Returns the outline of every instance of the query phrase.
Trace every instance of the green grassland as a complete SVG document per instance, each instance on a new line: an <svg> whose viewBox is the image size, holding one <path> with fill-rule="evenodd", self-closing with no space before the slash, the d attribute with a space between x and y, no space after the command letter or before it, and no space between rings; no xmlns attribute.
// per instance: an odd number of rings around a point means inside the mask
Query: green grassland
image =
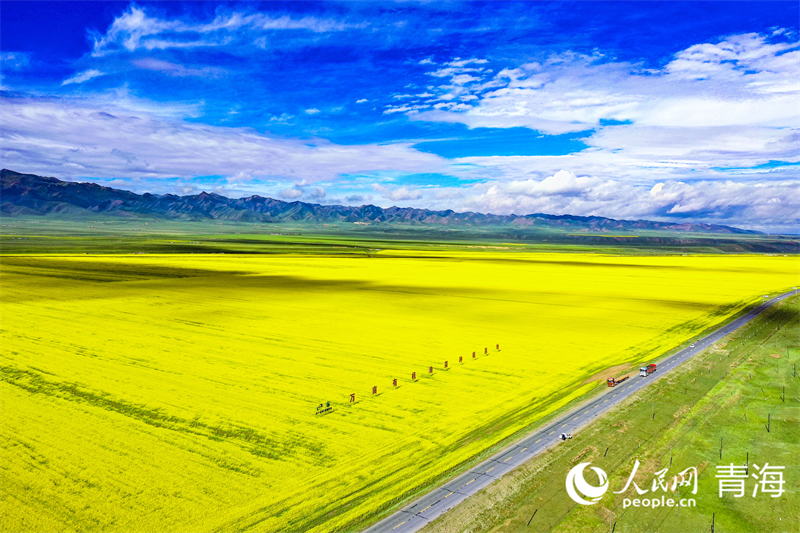
<svg viewBox="0 0 800 533"><path fill-rule="evenodd" d="M518 228L506 226L453 227L415 224L392 224L320 223L302 222L278 225L246 222L183 221L98 215L94 218L20 217L0 216L0 254L48 253L317 253L362 254L389 249L451 250L456 249L525 251L621 254L752 253L794 254L800 252L800 238L787 236L703 234L651 231L630 234L591 232L581 234L556 228Z"/></svg>
<svg viewBox="0 0 800 533"><path fill-rule="evenodd" d="M424 528L423 533L491 532L628 532L632 533L710 531L713 519L716 533L800 532L800 378L795 367L800 366L800 298L794 297L773 307L737 333L731 335L576 434L573 438L531 461ZM643 465L634 481L648 489L654 473L667 467L669 477L692 465L699 470L699 484L695 508L623 508L623 499L636 497L632 488L625 494L611 494L624 486L636 460ZM755 464L785 466L785 493L774 499L769 493L752 496L755 480L749 479L745 496L737 498L728 492L719 498L716 465L745 465L749 461L751 475ZM565 490L566 473L580 462L589 462L609 473L610 490L596 506L582 506L572 502ZM691 497L684 487L682 497Z"/></svg>

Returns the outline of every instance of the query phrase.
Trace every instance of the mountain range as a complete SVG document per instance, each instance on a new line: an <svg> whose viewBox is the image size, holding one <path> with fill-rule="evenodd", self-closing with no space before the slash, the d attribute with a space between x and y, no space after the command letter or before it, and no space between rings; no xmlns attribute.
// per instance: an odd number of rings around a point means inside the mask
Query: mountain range
<svg viewBox="0 0 800 533"><path fill-rule="evenodd" d="M604 232L654 230L697 233L740 234L758 234L758 232L722 225L698 223L676 223L641 220L617 220L604 217L542 214L514 215L501 215L395 207L383 208L373 205L351 206L314 204L296 201L287 202L257 195L236 199L205 192L194 195L181 196L170 194L159 195L147 193L141 195L129 191L101 186L93 183L71 182L3 169L0 173L0 215L65 215L103 213L121 216L142 216L189 220L228 220L275 223L294 221L327 222L395 223L460 226L506 225L521 227L556 228L578 231L584 230Z"/></svg>

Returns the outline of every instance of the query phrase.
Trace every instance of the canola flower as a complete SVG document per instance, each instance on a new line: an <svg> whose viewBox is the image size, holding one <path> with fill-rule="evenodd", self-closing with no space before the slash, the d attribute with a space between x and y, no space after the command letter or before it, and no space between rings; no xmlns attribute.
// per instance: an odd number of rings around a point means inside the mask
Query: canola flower
<svg viewBox="0 0 800 533"><path fill-rule="evenodd" d="M293 256L85 256L3 257L1 274L3 284L0 484L4 531L338 531L382 511L595 386L585 380L611 365L646 362L771 293L798 284L798 258L755 256L614 257L586 254L409 251L382 253L372 257ZM317 415L318 406L329 402L332 410Z"/></svg>

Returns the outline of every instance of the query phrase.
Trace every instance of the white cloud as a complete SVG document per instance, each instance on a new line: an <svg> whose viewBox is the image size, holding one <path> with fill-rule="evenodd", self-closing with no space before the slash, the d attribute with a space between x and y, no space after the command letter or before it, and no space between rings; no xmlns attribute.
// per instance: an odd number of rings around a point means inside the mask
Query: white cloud
<svg viewBox="0 0 800 533"><path fill-rule="evenodd" d="M152 58L143 58L131 61L133 65L141 69L156 71L161 72L176 77L186 77L190 76L206 78L213 78L218 77L226 73L224 69L213 67L191 68L178 64Z"/></svg>
<svg viewBox="0 0 800 533"><path fill-rule="evenodd" d="M445 168L446 161L436 155L419 152L404 144L341 146L319 139L308 147L308 141L271 137L249 129L219 127L186 122L172 117L173 109L166 107L167 119L156 114L157 106L141 106L133 110L120 107L122 100L99 107L87 105L78 100L55 100L3 98L0 107L0 145L5 166L22 171L67 177L191 177L207 175L234 176L241 172L260 177L274 177L286 180L310 183L334 179L340 175L377 171L439 172ZM77 171L75 163L84 167Z"/></svg>
<svg viewBox="0 0 800 533"><path fill-rule="evenodd" d="M750 168L776 161L797 162L800 158L796 148L800 138L800 133L789 130L765 130L755 129L740 131L735 128L724 128L709 135L705 132L677 129L636 128L621 126L603 129L601 136L592 141L599 146L566 155L552 156L473 156L454 159L454 173L465 178L503 180L541 180L563 169L581 175L591 175L638 184L652 184L660 180L694 181L699 180L726 180L734 178L741 181L798 179L798 166L773 164L766 168Z"/></svg>
<svg viewBox="0 0 800 533"><path fill-rule="evenodd" d="M272 123L285 124L289 124L291 120L295 116L285 113L278 116L272 116L269 121Z"/></svg>
<svg viewBox="0 0 800 533"><path fill-rule="evenodd" d="M455 85L464 85L471 82L480 80L481 78L477 77L467 74L461 74L451 77L451 83Z"/></svg>
<svg viewBox="0 0 800 533"><path fill-rule="evenodd" d="M765 37L758 34L751 33L731 36L719 43L706 43L698 44L676 54L675 58L664 69L676 77L686 79L724 78L745 80L756 71L760 74L771 73L780 75L793 67L797 69L798 56L797 43L784 42L768 43Z"/></svg>
<svg viewBox="0 0 800 533"><path fill-rule="evenodd" d="M356 101L357 104L364 103L368 102L368 100L366 99L360 99Z"/></svg>
<svg viewBox="0 0 800 533"><path fill-rule="evenodd" d="M392 188L379 184L373 184L373 190L381 193L384 198L394 201L404 201L421 199L422 195L421 191L413 189L403 186L392 189Z"/></svg>
<svg viewBox="0 0 800 533"><path fill-rule="evenodd" d="M542 61L501 70L492 81L495 90L479 93L479 103L462 113L429 112L417 115L418 120L461 122L471 127L527 127L554 134L597 128L603 119L633 122L637 125L679 127L704 127L758 125L766 127L795 127L799 124L798 101L800 94L800 51L798 42L771 44L766 36L746 34L729 37L720 43L695 45L680 52L661 71L646 70L637 64L608 61L600 54L589 56L570 52L551 56ZM460 77L470 70L451 67L428 73L438 77Z"/></svg>
<svg viewBox="0 0 800 533"><path fill-rule="evenodd" d="M256 37L267 32L290 30L305 30L315 33L337 32L349 29L366 27L367 23L349 24L338 21L308 16L296 18L288 16L273 17L263 13L246 13L234 11L219 12L213 20L206 22L178 19L166 20L150 14L144 8L132 5L127 11L115 19L105 34L94 33L93 56L100 56L119 51L156 50L175 48L191 48L227 45L235 42L252 43L263 48L267 47L265 37Z"/></svg>
<svg viewBox="0 0 800 533"><path fill-rule="evenodd" d="M428 108L430 106L424 105L403 105L398 107L389 107L382 112L385 114L391 114L404 112L405 113L412 113L416 112L416 110Z"/></svg>
<svg viewBox="0 0 800 533"><path fill-rule="evenodd" d="M532 197L550 196L559 195L570 195L579 193L584 190L592 184L596 182L596 178L591 178L585 177L579 178L570 171L560 170L557 173L540 181L530 179L522 181L513 181L506 185L506 190L511 193Z"/></svg>
<svg viewBox="0 0 800 533"><path fill-rule="evenodd" d="M453 67L463 67L469 64L484 64L489 62L485 59L475 59L477 58L468 59L454 58L456 59L446 64Z"/></svg>
<svg viewBox="0 0 800 533"><path fill-rule="evenodd" d="M279 194L282 198L287 199L294 200L303 196L303 192L301 189L294 188L288 189L280 191Z"/></svg>
<svg viewBox="0 0 800 533"><path fill-rule="evenodd" d="M310 108L305 110L305 113L310 115L319 114L320 112L320 110L315 108Z"/></svg>
<svg viewBox="0 0 800 533"><path fill-rule="evenodd" d="M749 34L731 36L717 43L696 45L678 53L662 70L647 70L638 64L609 61L601 55L561 54L500 71L490 82L458 87L448 83L438 86L439 102L430 102L432 109L404 109L416 120L463 123L470 127L526 127L551 134L586 131L587 149L564 156L466 157L455 161L466 166L457 172L468 177L507 180L541 180L563 169L576 173L652 185L655 180L726 180L734 176L740 180L797 178L797 167L750 168L773 161L800 162L797 148L800 136L800 42L771 43L768 36ZM723 170L734 166L741 170Z"/></svg>
<svg viewBox="0 0 800 533"><path fill-rule="evenodd" d="M469 72L479 72L483 69L477 68L470 68L448 67L425 73L428 75L441 78L446 77L450 77L464 73Z"/></svg>
<svg viewBox="0 0 800 533"><path fill-rule="evenodd" d="M502 214L525 214L536 213L569 214L583 216L601 216L619 219L649 219L681 221L686 219L754 228L785 227L797 228L800 223L800 192L796 181L782 181L751 183L739 183L731 181L702 181L691 183L671 180L650 184L638 185L623 181L586 176L579 177L567 171L560 171L542 180L517 180L476 184L463 192L465 198L460 208Z"/></svg>
<svg viewBox="0 0 800 533"><path fill-rule="evenodd" d="M309 191L307 195L310 199L314 200L319 201L323 200L327 194L324 188L320 187L314 187Z"/></svg>
<svg viewBox="0 0 800 533"><path fill-rule="evenodd" d="M90 69L79 73L67 79L62 82L62 86L72 84L78 84L83 83L93 78L105 75L105 73L95 69Z"/></svg>
<svg viewBox="0 0 800 533"><path fill-rule="evenodd" d="M21 70L27 68L30 64L30 54L22 52L0 52L0 64L3 70Z"/></svg>
<svg viewBox="0 0 800 533"><path fill-rule="evenodd" d="M589 141L593 147L615 156L637 162L637 166L658 166L709 171L716 167L743 167L759 165L774 160L795 162L800 160L800 154L797 149L800 131L787 128L773 128L744 125L739 126L695 127L667 127L627 125L618 127L605 128L594 134Z"/></svg>

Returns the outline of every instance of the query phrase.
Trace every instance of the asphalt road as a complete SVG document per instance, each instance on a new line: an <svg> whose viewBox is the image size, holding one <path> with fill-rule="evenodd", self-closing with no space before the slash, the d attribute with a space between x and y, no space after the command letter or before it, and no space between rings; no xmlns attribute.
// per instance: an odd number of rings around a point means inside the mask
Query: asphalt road
<svg viewBox="0 0 800 533"><path fill-rule="evenodd" d="M578 430L617 404L674 369L718 340L746 324L775 303L789 296L800 293L800 290L794 290L771 299L749 313L697 341L692 345L658 363L658 370L647 377L639 377L638 371L622 384L608 389L605 393L578 407L462 474L401 509L368 529L363 533L410 533L416 531L487 486L500 477L551 447L563 441L559 439L561 433L576 434Z"/></svg>

